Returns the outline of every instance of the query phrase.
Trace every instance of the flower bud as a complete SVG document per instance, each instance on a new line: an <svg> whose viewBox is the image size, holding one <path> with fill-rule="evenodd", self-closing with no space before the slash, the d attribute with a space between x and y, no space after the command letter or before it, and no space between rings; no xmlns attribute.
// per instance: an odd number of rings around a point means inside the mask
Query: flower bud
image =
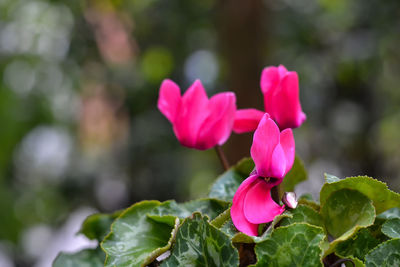
<svg viewBox="0 0 400 267"><path fill-rule="evenodd" d="M286 206L291 209L295 209L296 208L298 203L296 198L296 194L293 192L286 192L283 197L282 200L282 201L285 205Z"/></svg>

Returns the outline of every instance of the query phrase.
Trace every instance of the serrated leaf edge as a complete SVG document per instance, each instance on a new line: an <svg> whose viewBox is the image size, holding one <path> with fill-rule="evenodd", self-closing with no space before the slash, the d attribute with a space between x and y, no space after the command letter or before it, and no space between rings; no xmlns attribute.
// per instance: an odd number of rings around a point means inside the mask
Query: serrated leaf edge
<svg viewBox="0 0 400 267"><path fill-rule="evenodd" d="M320 191L320 197L325 187L326 187L339 183L343 183L343 181L353 180L362 179L368 179L372 180L377 183L384 186L385 189L392 193L400 199L400 194L389 189L386 183L372 177L370 177L365 175L361 175L359 176L353 176L347 177L338 181L337 181L330 183L325 182ZM320 198L321 206L322 209L322 202L326 202L326 200L329 196L324 199ZM363 193L355 188L348 188L346 189L356 190L363 194ZM377 214L379 214L383 212L382 210L381 212ZM341 188L344 189L346 188ZM374 200L373 203L374 205ZM395 207L390 207L393 208Z"/></svg>
<svg viewBox="0 0 400 267"><path fill-rule="evenodd" d="M365 256L365 264L366 262L367 256L372 253L372 252L376 250L382 246L390 242L392 242L396 240L400 240L400 238L392 238L394 239L390 239L381 243L374 248L369 251Z"/></svg>
<svg viewBox="0 0 400 267"><path fill-rule="evenodd" d="M184 219L180 224L177 230L178 233L178 229L187 221L196 219L196 218L198 215L203 222L204 220L202 219L204 218L208 218L205 221L208 225L224 235L226 237L230 240L230 236L222 231L221 230L210 223L209 219L207 215L204 215L199 212L196 211L190 216ZM237 251L237 247L236 249L234 245L233 247L232 239L230 243L229 241L231 247ZM173 252L174 246L172 246L171 252L170 256L165 259L167 259L171 256ZM176 239L176 235L175 237L174 241ZM238 258L239 260L239 256L238 254Z"/></svg>
<svg viewBox="0 0 400 267"><path fill-rule="evenodd" d="M287 226L281 226L273 230L268 237L271 237L275 231L279 229L280 230L286 228L292 227L295 225L305 225L309 226L313 228L321 229L324 235L324 238L320 241L318 246L321 250L320 254L319 255L321 266L323 266L323 264L324 250L323 245L325 241L326 243L327 237L325 233L325 230L321 227L309 224L310 223L302 222L296 222L298 223L294 223ZM269 239L264 239L263 241L259 242L256 246L261 243ZM253 265L250 265L250 267L255 267L257 263ZM257 252L256 254L257 262L258 262Z"/></svg>
<svg viewBox="0 0 400 267"><path fill-rule="evenodd" d="M340 189L332 192L326 199L327 199L334 193L341 190L349 190L356 191L363 195L368 199L372 206L374 211L374 221L368 225L364 226L361 226L357 224L337 238L333 240L333 241L329 243L329 247L324 253L324 257L334 252L337 245L341 242L348 240L348 239L353 237L360 229L369 227L370 226L374 224L376 217L376 209L373 203L372 199L369 198L361 192L355 189L343 188ZM326 204L326 200L325 203L321 204L321 206L320 210L322 211L325 204ZM324 230L327 235L328 231L324 224ZM348 235L347 238L343 239L344 235L345 236ZM320 213L322 218L323 218L322 213ZM350 235L347 233L351 233Z"/></svg>
<svg viewBox="0 0 400 267"><path fill-rule="evenodd" d="M385 228L386 230L385 225L391 221L399 221L400 223L400 218L392 218L387 220L382 224L381 228L381 232L386 236L387 236L388 238L395 239L400 237L395 237L389 235L391 234L386 232L388 231L384 231Z"/></svg>
<svg viewBox="0 0 400 267"><path fill-rule="evenodd" d="M171 248L174 241L175 241L177 232L181 224L180 225L180 220L177 216L175 219L175 224L171 232L171 235L166 246L159 248L158 248L150 253L149 255L144 261L141 265L141 267L147 266L147 265L151 263L159 256Z"/></svg>
<svg viewBox="0 0 400 267"><path fill-rule="evenodd" d="M156 207L163 203L157 200L145 200L143 201L142 201L135 203L121 212L121 213L112 223L110 227L110 231L104 238L100 243L100 247L106 255L104 263L105 266L109 258L109 255L103 246L104 242L113 234L113 228L115 223L121 218L129 211L134 207L140 205L144 203L151 203L158 204Z"/></svg>

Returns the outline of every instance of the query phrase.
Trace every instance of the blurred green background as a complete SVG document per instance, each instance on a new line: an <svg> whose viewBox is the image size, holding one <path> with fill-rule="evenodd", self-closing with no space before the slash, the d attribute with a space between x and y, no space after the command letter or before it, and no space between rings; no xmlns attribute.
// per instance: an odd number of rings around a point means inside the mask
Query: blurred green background
<svg viewBox="0 0 400 267"><path fill-rule="evenodd" d="M392 189L400 190L400 2L396 0L377 1L345 0L205 0L201 1L189 0L85 0L0 0L0 266L48 266L60 250L73 251L93 244L75 234L85 216L96 211L108 212L123 208L142 199L176 199L181 201L205 195L209 185L222 170L213 150L203 152L187 149L179 145L168 122L156 108L159 85L168 76L185 89L197 78L201 79L210 95L226 90L236 91L238 108L264 107L258 82L264 66L282 64L299 74L302 107L309 118L301 128L295 130L297 152L302 157L311 179L299 186L298 193L313 192L315 197L322 184L324 171L339 176L366 174L387 182ZM233 135L224 147L231 163L249 154L251 134Z"/></svg>

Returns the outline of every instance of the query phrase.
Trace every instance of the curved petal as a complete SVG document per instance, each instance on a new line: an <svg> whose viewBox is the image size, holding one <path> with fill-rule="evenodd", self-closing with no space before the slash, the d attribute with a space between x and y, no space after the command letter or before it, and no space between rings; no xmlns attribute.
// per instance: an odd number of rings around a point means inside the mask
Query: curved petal
<svg viewBox="0 0 400 267"><path fill-rule="evenodd" d="M280 79L282 79L287 73L288 72L286 68L285 68L282 64L278 66L279 76L280 74Z"/></svg>
<svg viewBox="0 0 400 267"><path fill-rule="evenodd" d="M305 120L305 116L301 109L299 98L299 85L298 76L296 72L288 72L288 74L282 78L279 92L277 92L273 99L274 112L274 116L270 115L276 120L278 124L281 129L292 128L296 128L300 126Z"/></svg>
<svg viewBox="0 0 400 267"><path fill-rule="evenodd" d="M167 79L162 82L162 83L160 88L158 102L157 104L158 108L165 117L172 123L174 122L180 103L181 100L180 89L174 82L168 79Z"/></svg>
<svg viewBox="0 0 400 267"><path fill-rule="evenodd" d="M234 196L232 203L231 212L230 210L232 221L233 223L238 230L248 235L253 236L258 236L258 225L249 222L244 215L243 211L244 199L249 189L253 183L257 180L258 176L256 175L252 175L242 182L242 183L237 190Z"/></svg>
<svg viewBox="0 0 400 267"><path fill-rule="evenodd" d="M303 123L307 118L306 114L302 111L301 110L300 115L297 116L297 117L296 125L300 125L299 126L303 124Z"/></svg>
<svg viewBox="0 0 400 267"><path fill-rule="evenodd" d="M285 175L289 172L293 165L295 157L295 142L292 129L286 129L281 132L280 137L280 143L282 147L285 154L286 162L286 166Z"/></svg>
<svg viewBox="0 0 400 267"><path fill-rule="evenodd" d="M192 148L196 148L196 141L198 134L199 129L201 125L205 119L208 115L207 104L208 106L208 99L204 88L200 81L196 80L185 93L182 98L180 108L178 113L175 119L174 127L174 131L178 139L182 145Z"/></svg>
<svg viewBox="0 0 400 267"><path fill-rule="evenodd" d="M276 93L277 89L279 89L280 79L279 67L277 67L271 66L266 68L262 71L260 83L261 90L263 94L264 100L264 106L265 112L269 113L270 114L273 119L274 117L275 110L273 98Z"/></svg>
<svg viewBox="0 0 400 267"><path fill-rule="evenodd" d="M284 151L280 143L275 148L272 154L271 160L270 171L270 176L274 178L282 179L285 176L286 172L286 159Z"/></svg>
<svg viewBox="0 0 400 267"><path fill-rule="evenodd" d="M251 156L254 160L258 175L264 177L270 177L270 171L271 160L272 154L275 148L279 143L280 133L279 129L273 120L269 118L268 114L264 115L257 128L254 134L253 139L253 143L251 149Z"/></svg>
<svg viewBox="0 0 400 267"><path fill-rule="evenodd" d="M278 68L274 66L270 66L263 69L261 76L260 84L261 90L263 94L267 93L269 91L273 91L278 85L280 81L280 79L279 68Z"/></svg>
<svg viewBox="0 0 400 267"><path fill-rule="evenodd" d="M250 108L252 109L245 109L237 110L235 114L235 119L233 127L233 131L236 133L242 133L254 131L257 127L261 119L265 113L265 112L255 109Z"/></svg>
<svg viewBox="0 0 400 267"><path fill-rule="evenodd" d="M244 213L247 220L251 223L257 224L266 223L272 221L276 216L281 214L284 210L284 206L279 205L272 199L270 191L271 187L268 183L263 180L259 179L258 181L252 184L245 197L244 204Z"/></svg>
<svg viewBox="0 0 400 267"><path fill-rule="evenodd" d="M198 149L208 149L216 145L221 145L226 142L229 137L231 133L234 121L234 117L236 109L236 97L234 93L230 92L226 92L217 94L210 99L208 105L208 117L204 121L199 129L196 145Z"/></svg>

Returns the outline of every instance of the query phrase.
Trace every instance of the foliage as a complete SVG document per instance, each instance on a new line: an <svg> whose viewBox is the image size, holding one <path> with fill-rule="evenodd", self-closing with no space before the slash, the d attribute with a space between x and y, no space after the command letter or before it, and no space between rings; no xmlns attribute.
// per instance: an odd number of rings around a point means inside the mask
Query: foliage
<svg viewBox="0 0 400 267"><path fill-rule="evenodd" d="M326 266L340 260L352 261L357 266L394 266L400 262L400 216L397 207L398 195L387 188L384 184L369 177L353 177L342 179L326 174L326 182L320 193L321 204L316 203L306 195L300 198L300 204L295 209L287 210L267 225L261 225L259 237L251 237L237 231L230 218L229 203L241 181L247 177L253 168L252 160L244 159L219 177L211 187L209 196L215 198L205 198L183 203L172 201L141 201L123 211L112 214L97 214L87 217L80 231L88 237L100 240L102 245L96 249L84 250L75 254L60 254L53 265L58 266L72 266L76 264L87 266L99 266L104 258L105 266L170 266L234 266L254 264L254 266ZM289 177L296 177L287 183L291 188L306 175L302 165L298 165ZM382 214L376 216L376 209Z"/></svg>
<svg viewBox="0 0 400 267"><path fill-rule="evenodd" d="M339 173L350 173L355 169L376 177L387 177L391 188L399 190L399 99L400 68L399 51L398 16L399 0L373 1L240 1L216 1L106 0L102 1L18 0L1 0L0 5L0 74L0 119L2 126L0 133L0 252L20 266L32 266L51 250L67 218L74 218L70 214L85 206L104 212L111 212L143 199L175 199L182 201L199 196L216 175L216 159L206 152L205 156L180 149L166 121L155 111L156 91L161 80L168 76L181 83L188 83L194 77L207 78L210 96L220 90L235 90L240 98L237 105L262 104L258 81L261 68L266 65L282 63L299 72L301 87L301 97L308 119L306 126L297 130L299 149L306 164L315 169L323 162ZM51 239L46 242L25 242L37 225L51 230ZM234 152L230 157L236 158L248 152L248 147L240 145L252 137L235 137L244 139L227 143L226 149ZM131 52L124 50L124 39L130 44ZM41 252L31 256L29 247ZM188 172L193 169L202 171Z"/></svg>

